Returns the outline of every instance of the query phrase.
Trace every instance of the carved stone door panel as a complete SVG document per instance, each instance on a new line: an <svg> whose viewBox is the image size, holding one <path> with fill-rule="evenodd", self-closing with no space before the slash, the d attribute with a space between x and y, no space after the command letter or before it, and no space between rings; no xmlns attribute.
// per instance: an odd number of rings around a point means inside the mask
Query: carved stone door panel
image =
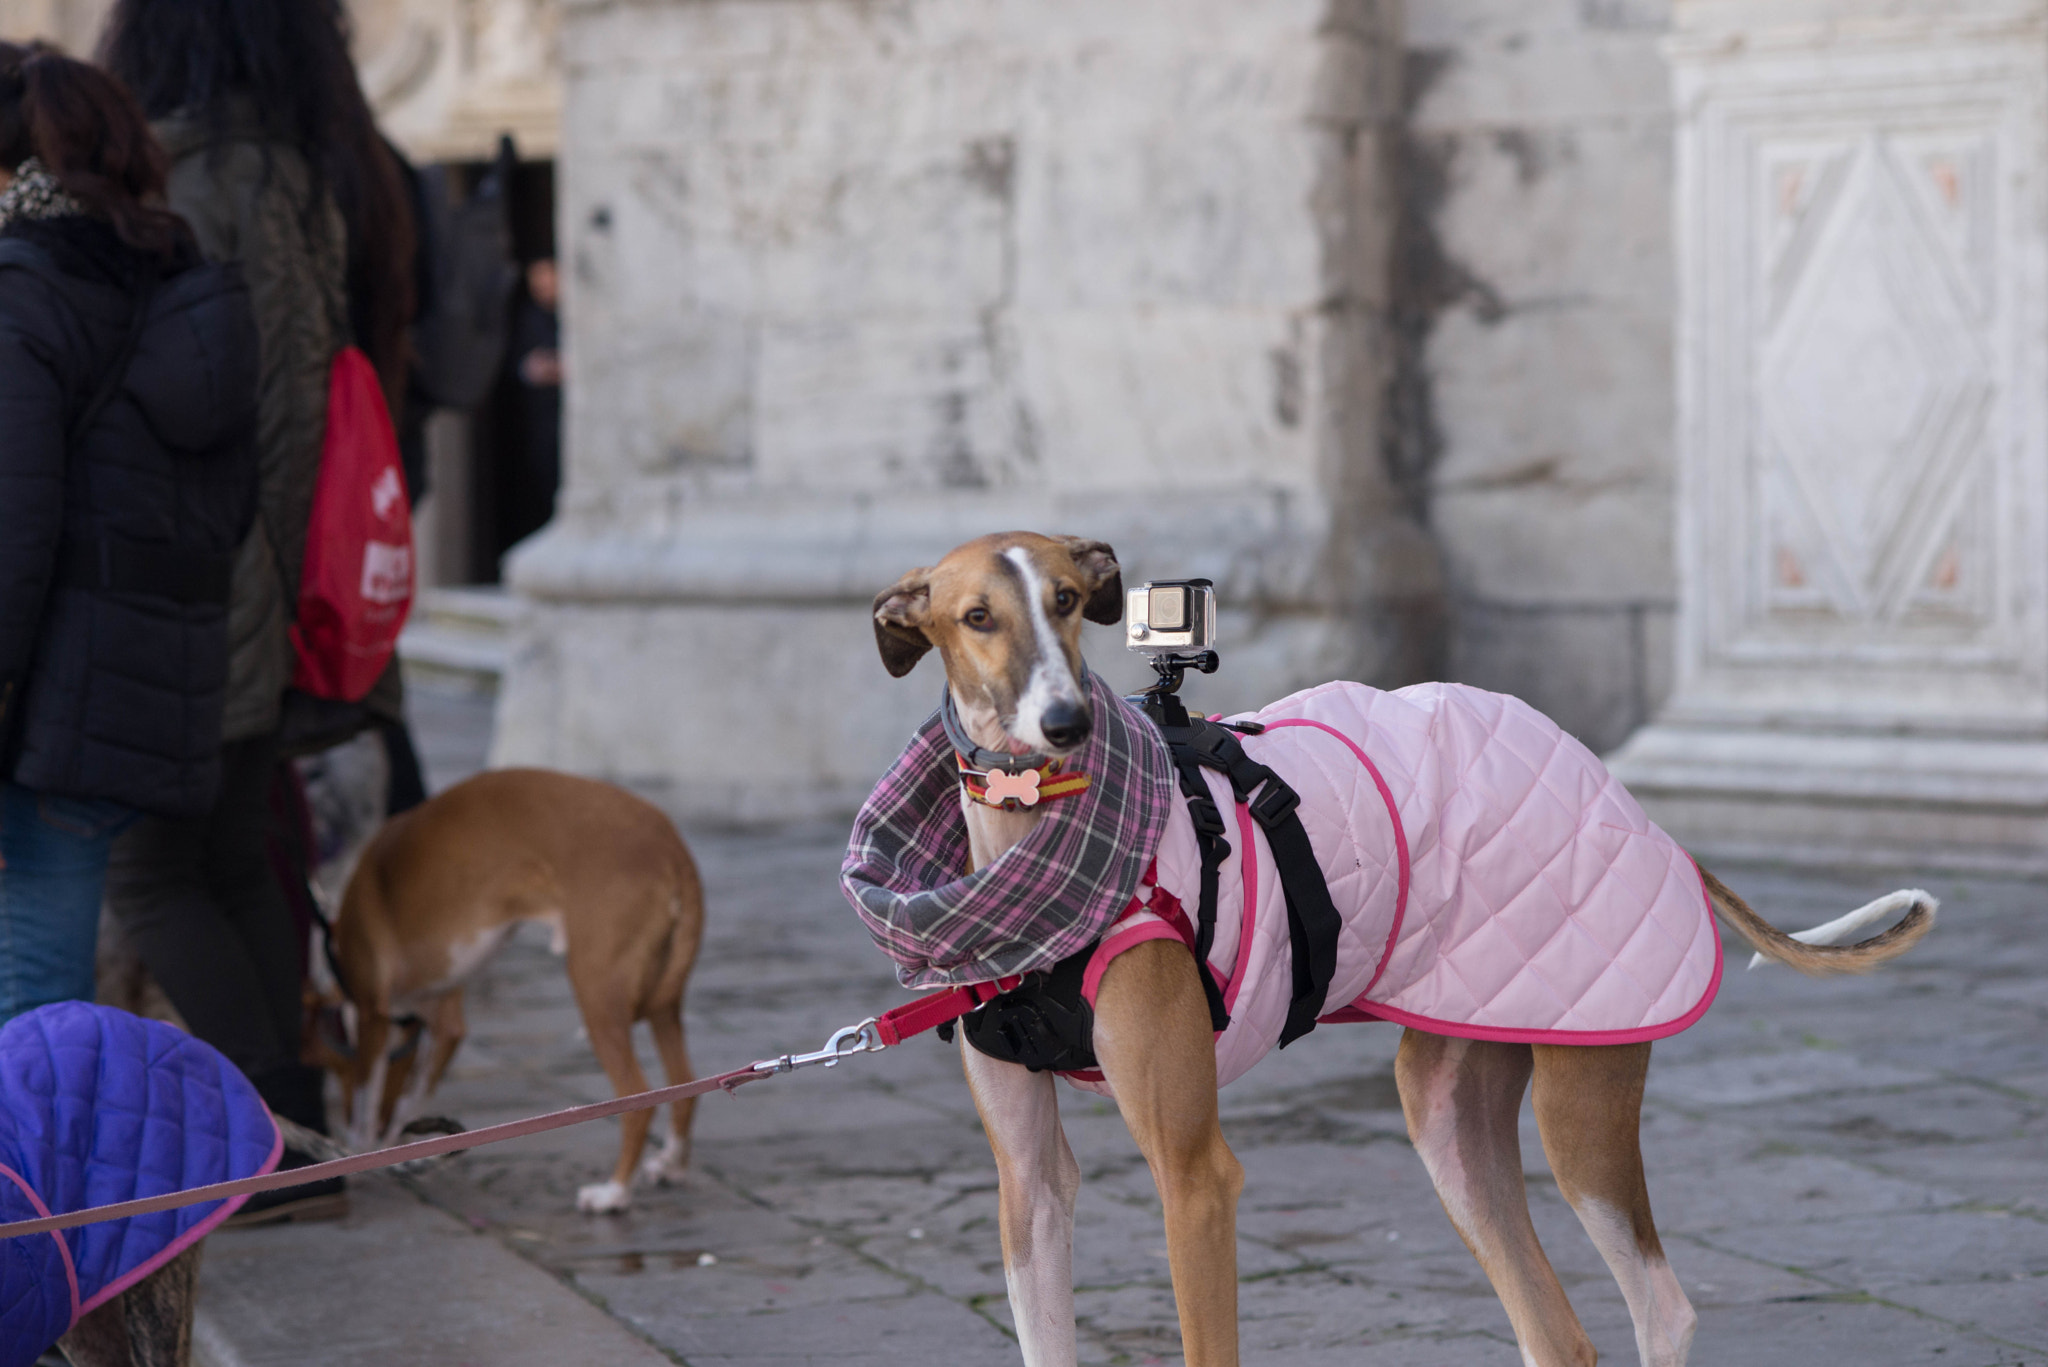
<svg viewBox="0 0 2048 1367"><path fill-rule="evenodd" d="M1685 601L1679 706L1700 715L1811 711L1817 686L1843 720L1887 724L1961 708L1971 719L2048 717L2048 598L2042 587L2048 540L2042 327L2042 87L2048 67L2041 45L1950 36L1950 42L1879 44L1857 51L1763 53L1744 62L1681 64L1681 231L1685 238L1680 449Z"/></svg>
<svg viewBox="0 0 2048 1367"><path fill-rule="evenodd" d="M1675 689L1666 710L1609 759L1654 817L1698 855L2048 871L2048 175L2048 0L1675 0L1674 77L1678 149L1680 604Z"/></svg>

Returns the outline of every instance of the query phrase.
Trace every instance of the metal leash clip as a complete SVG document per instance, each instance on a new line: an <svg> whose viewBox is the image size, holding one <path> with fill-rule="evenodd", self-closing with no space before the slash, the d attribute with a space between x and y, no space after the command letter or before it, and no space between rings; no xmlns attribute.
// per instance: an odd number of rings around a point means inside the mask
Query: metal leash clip
<svg viewBox="0 0 2048 1367"><path fill-rule="evenodd" d="M885 1047L877 1027L877 1018L871 1017L856 1025L842 1028L833 1033L820 1051L800 1054L785 1054L772 1059L756 1061L751 1066L752 1072L764 1076L789 1072L816 1065L832 1068L841 1060L861 1053L879 1051Z"/></svg>

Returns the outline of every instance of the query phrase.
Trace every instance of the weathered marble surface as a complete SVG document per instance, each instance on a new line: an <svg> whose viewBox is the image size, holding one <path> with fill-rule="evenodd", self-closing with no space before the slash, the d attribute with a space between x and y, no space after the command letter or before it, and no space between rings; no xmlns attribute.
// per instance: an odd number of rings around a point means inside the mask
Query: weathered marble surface
<svg viewBox="0 0 2048 1367"><path fill-rule="evenodd" d="M1668 693L1674 602L1672 119L1663 44L1670 16L1664 0L1413 0L1406 7L1407 119L1395 278L1401 407L1396 441L1426 487L1429 526L1444 558L1451 612L1445 674L1526 697L1600 752L1643 724Z"/></svg>
<svg viewBox="0 0 2048 1367"><path fill-rule="evenodd" d="M1765 6L1681 0L1673 46L1680 168L1680 612L1675 693L1664 716L1617 757L1617 770L1675 834L1711 848L1796 848L1821 857L1865 853L2039 869L2048 864L2048 578L2038 550L2048 539L2048 248L2043 169L2048 163L2048 6L1997 1Z"/></svg>
<svg viewBox="0 0 2048 1367"><path fill-rule="evenodd" d="M751 774L750 811L781 816L844 808L937 693L934 679L911 701L870 666L866 603L901 573L977 533L1020 526L1110 539L1132 575L1211 574L1234 610L1229 668L1248 700L1334 675L1416 673L1437 589L1434 554L1386 478L1378 410L1385 388L1386 180L1401 82L1397 5L1291 0L1264 5L913 0L906 3L591 0L565 9L566 112L561 219L568 273L569 475L563 515L514 559L512 584L537 606L500 715L502 760L540 759L651 783L689 812L729 813L736 774Z"/></svg>

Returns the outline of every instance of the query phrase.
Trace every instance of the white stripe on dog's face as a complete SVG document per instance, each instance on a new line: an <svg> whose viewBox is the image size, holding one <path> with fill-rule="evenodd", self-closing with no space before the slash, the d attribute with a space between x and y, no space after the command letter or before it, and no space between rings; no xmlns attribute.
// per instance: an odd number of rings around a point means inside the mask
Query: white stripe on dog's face
<svg viewBox="0 0 2048 1367"><path fill-rule="evenodd" d="M1081 688L1080 634L1088 596L1101 585L1073 561L1064 544L1025 532L990 535L953 550L936 567L916 573L915 594L893 590L877 613L877 624L912 631L943 656L949 689L967 733L980 747L1012 753L1068 754L1085 743L1094 723L1087 696ZM898 613L896 599L917 600Z"/></svg>
<svg viewBox="0 0 2048 1367"><path fill-rule="evenodd" d="M1035 653L1025 689L1017 701L1011 734L1036 751L1048 752L1060 749L1049 742L1042 727L1047 709L1057 703L1082 705L1081 692L1058 633L1054 629L1045 608L1046 582L1028 551L1022 547L1010 547L1002 556L1014 567L1022 585L1022 595L1030 620Z"/></svg>

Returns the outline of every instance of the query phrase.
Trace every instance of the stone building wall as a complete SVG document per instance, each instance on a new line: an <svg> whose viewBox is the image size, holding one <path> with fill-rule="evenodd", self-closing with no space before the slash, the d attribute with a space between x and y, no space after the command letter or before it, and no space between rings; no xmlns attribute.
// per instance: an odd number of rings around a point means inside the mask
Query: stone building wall
<svg viewBox="0 0 2048 1367"><path fill-rule="evenodd" d="M501 715L499 758L594 769L667 789L680 810L763 816L839 810L858 799L938 693L937 671L889 681L876 661L867 606L878 590L972 534L1018 526L1099 536L1115 544L1131 576L1209 574L1224 592L1228 667L1200 695L1215 706L1250 703L1329 676L1416 677L1438 632L1434 556L1386 478L1381 407L1388 390L1388 196L1401 89L1398 5L1347 0L1135 0L1110 7L1081 0L574 0L563 11L567 95L561 179L570 405L568 484L557 522L515 557L510 579L532 610ZM1105 633L1090 655L1116 679L1136 678L1114 635Z"/></svg>
<svg viewBox="0 0 2048 1367"><path fill-rule="evenodd" d="M1225 592L1228 673L1202 685L1217 706L1257 700L1337 674L1392 684L1441 673L1522 693L1599 747L1628 735L1662 696L1670 611L1669 119L1658 10L1647 0L1408 0L1023 5L1005 0L569 0L564 20L567 103L561 188L571 356L570 471L562 516L516 559L511 580L533 610L504 708L500 758L593 768L678 792L745 792L763 815L844 806L928 702L931 686L892 684L873 673L862 606L900 572L976 532L1019 524L1103 535L1137 574L1210 573ZM706 747L691 718L750 704L781 708L808 691L845 701L826 737ZM1127 672L1109 637L1092 654Z"/></svg>
<svg viewBox="0 0 2048 1367"><path fill-rule="evenodd" d="M1408 118L1395 281L1401 322L1392 461L1418 498L1443 557L1451 604L1445 666L1450 677L1524 696L1603 752L1648 718L1668 690L1674 601L1672 440L1673 412L1672 118L1668 68L1660 49L1670 18L1663 0L1408 0L1406 26Z"/></svg>

